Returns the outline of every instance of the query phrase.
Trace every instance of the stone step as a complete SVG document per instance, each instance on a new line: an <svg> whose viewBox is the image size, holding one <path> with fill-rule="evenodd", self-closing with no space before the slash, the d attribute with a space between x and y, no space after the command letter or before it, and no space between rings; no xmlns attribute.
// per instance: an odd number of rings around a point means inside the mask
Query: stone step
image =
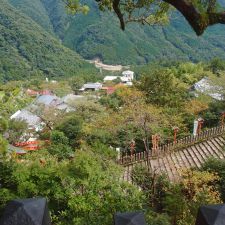
<svg viewBox="0 0 225 225"><path fill-rule="evenodd" d="M169 155L166 155L167 162L173 177L173 180L176 180L177 176L178 176L176 166L174 163L175 162L171 159L170 155L172 154L167 154Z"/></svg>
<svg viewBox="0 0 225 225"><path fill-rule="evenodd" d="M221 142L221 143L225 144L225 138L221 136L220 136L216 138L218 139L216 140L220 140Z"/></svg>
<svg viewBox="0 0 225 225"><path fill-rule="evenodd" d="M203 145L199 144L197 145L193 145L192 148L195 149L195 153L201 162L201 164L205 162L207 159L206 155L205 157L205 152L203 151L205 151L202 146Z"/></svg>
<svg viewBox="0 0 225 225"><path fill-rule="evenodd" d="M196 167L199 168L201 167L201 161L199 160L191 147L190 146L187 150L189 155L193 158L191 159L193 160Z"/></svg>
<svg viewBox="0 0 225 225"><path fill-rule="evenodd" d="M216 157L216 153L215 153L213 144L207 143L208 142L203 142L202 144L201 142L200 148L201 146L204 152L205 152L206 160L207 162L208 158L212 157Z"/></svg>
<svg viewBox="0 0 225 225"><path fill-rule="evenodd" d="M201 146L199 146L195 145L196 146L192 145L194 146L191 146L191 149L194 151L192 151L194 155L195 155L197 160L198 160L201 166L205 161L204 154L202 152Z"/></svg>
<svg viewBox="0 0 225 225"><path fill-rule="evenodd" d="M190 169L192 167L196 167L195 163L191 156L189 155L188 150L189 149L184 149L183 152L189 164Z"/></svg>
<svg viewBox="0 0 225 225"><path fill-rule="evenodd" d="M182 151L178 151L178 154L183 162L184 166L182 167L190 168L190 164L186 158L183 152L185 150L180 150Z"/></svg>
<svg viewBox="0 0 225 225"><path fill-rule="evenodd" d="M165 156L161 158L162 162L164 166L166 175L168 176L169 180L173 180L173 175L167 162L166 161L166 157Z"/></svg>
<svg viewBox="0 0 225 225"><path fill-rule="evenodd" d="M205 145L208 149L208 150L212 152L211 158L212 157L213 158L223 159L224 157L220 150L220 147L215 143L211 141L208 141L202 144Z"/></svg>
<svg viewBox="0 0 225 225"><path fill-rule="evenodd" d="M221 144L221 143L217 138L215 139L209 140L213 142L215 146L217 146L219 157L221 159L225 158L225 149L224 151L225 144Z"/></svg>

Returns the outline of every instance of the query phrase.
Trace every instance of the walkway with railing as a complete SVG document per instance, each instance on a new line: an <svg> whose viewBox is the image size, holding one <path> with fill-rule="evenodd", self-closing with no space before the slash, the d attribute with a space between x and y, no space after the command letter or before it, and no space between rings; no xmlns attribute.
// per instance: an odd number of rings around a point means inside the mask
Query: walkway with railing
<svg viewBox="0 0 225 225"><path fill-rule="evenodd" d="M174 143L165 144L160 146L156 149L152 149L152 150L149 154L146 152L142 152L131 155L127 155L121 156L118 162L125 167L124 178L125 180L130 181L131 179L131 173L133 169L136 165L146 165L151 171L155 171L158 173L165 173L171 181L179 179L179 171L185 168L189 168L193 167L200 168L201 166L208 158L213 157L221 159L225 158L225 139L222 134L225 134L225 127L219 126L204 131L198 135L195 136L191 135L184 138L178 140Z"/></svg>
<svg viewBox="0 0 225 225"><path fill-rule="evenodd" d="M199 134L195 136L194 135L190 135L183 138L179 139L175 142L173 142L166 144L161 145L157 148L155 149L151 149L151 152L147 153L146 151L138 153L136 153L132 155L127 154L123 155L121 155L118 161L119 163L120 164L124 165L134 163L145 160L148 158L153 158L163 156L174 151L176 151L203 141L222 135L225 131L225 127L223 126L218 126L203 131Z"/></svg>

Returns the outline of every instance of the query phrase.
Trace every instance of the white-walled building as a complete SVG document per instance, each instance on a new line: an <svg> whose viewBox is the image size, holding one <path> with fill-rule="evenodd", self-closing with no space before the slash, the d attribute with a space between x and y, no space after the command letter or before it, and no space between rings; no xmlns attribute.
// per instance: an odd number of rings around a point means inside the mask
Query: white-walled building
<svg viewBox="0 0 225 225"><path fill-rule="evenodd" d="M97 82L98 83L87 83L83 85L81 89L78 90L82 91L89 91L87 90L97 91L101 89L102 88L102 84Z"/></svg>
<svg viewBox="0 0 225 225"><path fill-rule="evenodd" d="M116 79L120 77L118 76L105 76L103 80L104 80L104 82L116 80Z"/></svg>
<svg viewBox="0 0 225 225"><path fill-rule="evenodd" d="M21 109L23 110L19 110L10 117L10 119L18 120L22 120L27 123L29 129L34 129L32 130L38 131L42 129L44 124L42 123L42 119L36 115L25 109Z"/></svg>
<svg viewBox="0 0 225 225"><path fill-rule="evenodd" d="M132 85L132 82L134 78L134 72L129 70L124 71L122 72L122 76L105 76L104 78L104 82L107 82L115 80L119 78L123 84L130 86Z"/></svg>
<svg viewBox="0 0 225 225"><path fill-rule="evenodd" d="M124 71L122 72L122 76L125 77L130 78L130 80L131 82L134 78L134 72L129 70Z"/></svg>

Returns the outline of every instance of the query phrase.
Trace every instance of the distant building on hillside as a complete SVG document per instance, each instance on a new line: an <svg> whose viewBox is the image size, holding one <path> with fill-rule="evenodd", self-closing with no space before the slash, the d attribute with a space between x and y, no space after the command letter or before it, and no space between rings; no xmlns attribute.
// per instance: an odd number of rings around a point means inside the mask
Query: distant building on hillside
<svg viewBox="0 0 225 225"><path fill-rule="evenodd" d="M87 83L83 85L81 89L78 90L82 91L97 91L101 89L102 88L102 84L97 82L98 83Z"/></svg>
<svg viewBox="0 0 225 225"><path fill-rule="evenodd" d="M54 107L61 103L63 101L60 98L54 95L42 95L38 97L37 98L35 102L37 104L44 104L45 106Z"/></svg>
<svg viewBox="0 0 225 225"><path fill-rule="evenodd" d="M131 86L133 83L132 82L134 78L134 72L129 70L124 71L122 72L122 76L105 76L104 78L104 82L109 82L117 80L115 79L120 79L121 81L121 83L125 84L123 85Z"/></svg>
<svg viewBox="0 0 225 225"><path fill-rule="evenodd" d="M112 81L117 79L118 78L120 77L118 76L105 76L103 80L104 80L104 82Z"/></svg>
<svg viewBox="0 0 225 225"><path fill-rule="evenodd" d="M41 104L45 106L45 107L54 108L63 111L68 112L76 110L68 104L69 99L74 99L75 97L75 95L71 95L73 94L69 95L68 95L62 98L56 97L58 96L48 95L44 95L37 97L37 98L34 104L33 108L34 108L39 104Z"/></svg>
<svg viewBox="0 0 225 225"><path fill-rule="evenodd" d="M27 89L26 92L27 95L31 96L35 96L39 95L39 92L31 89Z"/></svg>
<svg viewBox="0 0 225 225"><path fill-rule="evenodd" d="M134 78L134 72L129 70L127 70L122 72L122 76L125 77L129 78L131 82Z"/></svg>
<svg viewBox="0 0 225 225"><path fill-rule="evenodd" d="M10 117L10 119L21 120L22 120L27 123L29 129L32 130L38 131L42 129L42 119L36 115L25 109L21 109L23 110L19 110Z"/></svg>

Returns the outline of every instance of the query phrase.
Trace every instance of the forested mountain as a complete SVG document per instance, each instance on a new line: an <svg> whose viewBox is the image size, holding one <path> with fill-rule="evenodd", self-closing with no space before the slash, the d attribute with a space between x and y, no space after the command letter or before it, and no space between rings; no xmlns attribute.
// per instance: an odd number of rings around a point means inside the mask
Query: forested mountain
<svg viewBox="0 0 225 225"><path fill-rule="evenodd" d="M120 30L118 21L115 15L105 12L100 12L94 0L85 0L90 8L90 12L86 15L79 14L74 16L67 14L62 2L58 0L33 0L32 2L27 0L9 0L13 5L21 10L51 33L53 31L62 41L64 45L74 50L85 58L90 59L97 57L107 63L138 64L145 63L154 60L178 60L176 59L197 61L206 60L216 56L225 58L225 30L224 26L215 26L207 30L203 36L197 37L182 16L174 12L169 25L163 26L143 26L139 24L129 24L124 32ZM40 11L38 15L31 13L37 7L36 13ZM47 22L43 26L43 20Z"/></svg>
<svg viewBox="0 0 225 225"><path fill-rule="evenodd" d="M63 46L57 38L52 36L54 28L42 4L37 1L32 2L28 0L25 8L21 1L12 1L17 7L21 7L26 13L32 15L46 29L44 29L27 16L16 9L11 5L5 1L1 1L0 8L0 81L5 81L13 79L25 79L31 76L61 76L69 76L79 74L83 69L87 70L93 67L84 61L78 54Z"/></svg>

